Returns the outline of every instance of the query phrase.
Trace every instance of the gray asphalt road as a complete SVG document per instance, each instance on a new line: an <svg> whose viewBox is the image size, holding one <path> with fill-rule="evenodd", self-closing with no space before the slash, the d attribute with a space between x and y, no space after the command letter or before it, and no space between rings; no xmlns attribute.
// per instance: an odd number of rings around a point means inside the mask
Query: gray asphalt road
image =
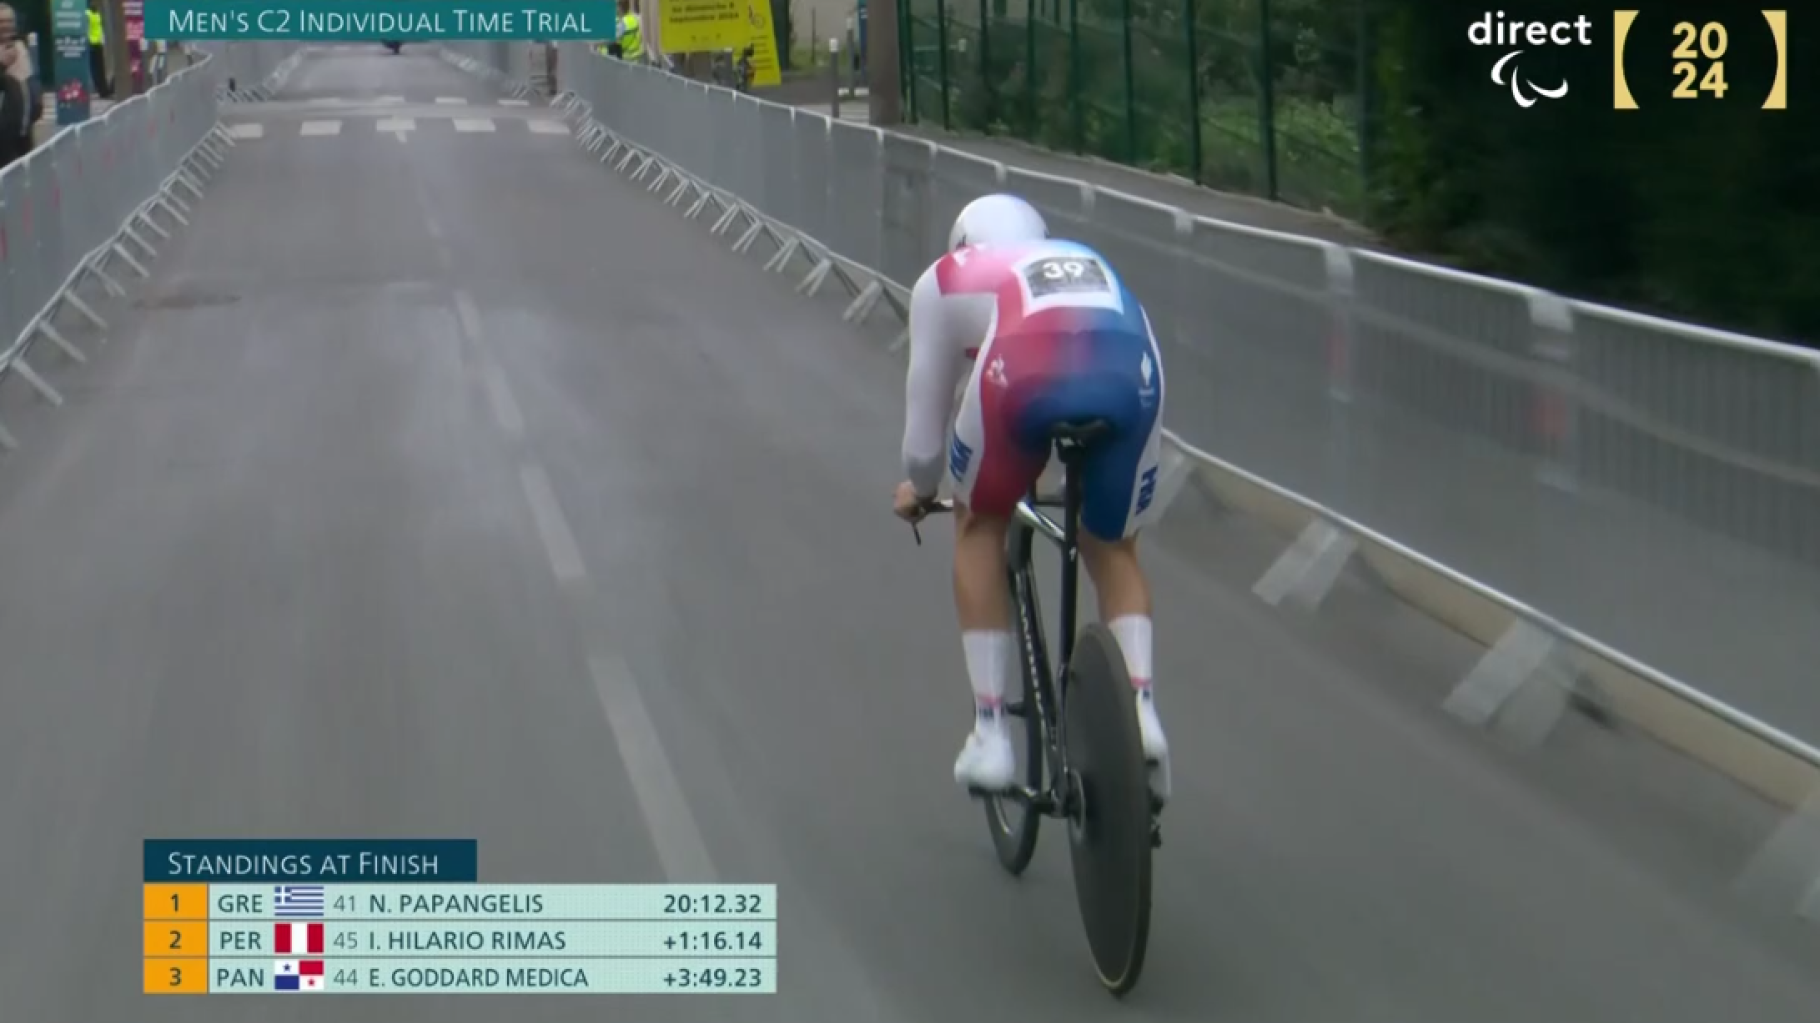
<svg viewBox="0 0 1820 1023"><path fill-rule="evenodd" d="M1477 1021L1811 1019L1820 994L1813 929L1731 895L1731 880L1774 820L1732 790L1643 742L1572 722L1545 751L1520 753L1456 726L1433 706L1474 652L1351 582L1318 622L1266 610L1247 591L1281 543L1185 494L1150 547L1159 607L1159 685L1179 760L1145 985L1122 1006L1101 995L1085 962L1063 847L1052 832L1023 881L998 874L976 809L953 789L948 766L968 719L940 527L920 550L890 517L902 370L870 334L855 332L554 136L511 134L475 84L427 55L318 57L294 76L286 100L376 94L459 97L503 125L488 135L419 128L401 138L350 122L334 137L276 130L245 142L133 308L110 306L117 338L85 367L53 367L69 405L35 408L9 385L0 402L26 447L0 465L0 904L0 981L9 1020L499 1020L853 1020ZM146 998L139 994L139 841L145 837L363 836L477 837L486 878L509 883L747 879L781 886L782 992L771 998L512 999L340 999L326 1006Z"/></svg>

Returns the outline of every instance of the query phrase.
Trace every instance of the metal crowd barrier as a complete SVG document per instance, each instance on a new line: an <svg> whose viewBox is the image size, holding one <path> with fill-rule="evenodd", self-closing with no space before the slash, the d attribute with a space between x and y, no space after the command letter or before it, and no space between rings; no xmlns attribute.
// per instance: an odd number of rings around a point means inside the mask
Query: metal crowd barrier
<svg viewBox="0 0 1820 1023"><path fill-rule="evenodd" d="M441 44L444 59L465 71L482 77L516 97L523 98L532 95L533 72L530 48L533 44L522 40L492 40L488 41L454 41Z"/></svg>
<svg viewBox="0 0 1820 1023"><path fill-rule="evenodd" d="M63 129L30 155L0 171L0 383L9 375L20 378L49 403L60 406L64 399L34 367L38 341L47 342L74 362L87 362L86 354L58 328L58 317L71 310L104 336L108 325L81 291L92 283L116 299L127 294L117 275L121 266L140 279L151 275L145 262L158 254L151 239L170 240L172 226L187 225L191 207L184 196L200 200L203 186L222 165L232 140L217 124L218 69L213 58L205 58L146 92L114 106L95 120ZM0 424L0 448L16 448L15 438Z"/></svg>
<svg viewBox="0 0 1820 1023"><path fill-rule="evenodd" d="M207 41L187 44L197 52L207 54L220 63L216 75L220 101L226 103L264 102L276 93L307 51L307 45L292 42L254 41L229 43Z"/></svg>
<svg viewBox="0 0 1820 1023"><path fill-rule="evenodd" d="M834 279L853 297L844 317L862 321L883 304L903 316L907 287L944 249L947 228L965 203L987 191L1010 190L1037 204L1055 232L1104 250L1147 304L1169 366L1167 491L1192 475L1224 502L1283 525L1297 537L1255 587L1262 600L1317 608L1347 564L1361 565L1402 598L1487 647L1444 705L1462 719L1538 743L1572 706L1597 708L1720 770L1793 813L1770 847L1803 849L1783 875L1820 919L1820 750L1759 717L1764 711L1820 736L1820 631L1811 627L1820 612L1820 354L1583 303L1531 288L1314 240L1217 221L1082 182L1026 171L921 140L754 98L564 45L559 106L577 123L580 144L694 220L711 213L714 235L736 233L736 252L768 240L768 270L809 267L797 290L812 295ZM465 54L497 79L510 72ZM1724 700L1680 680L1692 675Z"/></svg>

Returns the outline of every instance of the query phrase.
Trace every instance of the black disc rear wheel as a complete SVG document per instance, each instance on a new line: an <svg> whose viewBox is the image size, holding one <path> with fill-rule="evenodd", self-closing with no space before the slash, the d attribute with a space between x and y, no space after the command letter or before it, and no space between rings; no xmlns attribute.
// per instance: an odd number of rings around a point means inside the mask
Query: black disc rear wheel
<svg viewBox="0 0 1820 1023"><path fill-rule="evenodd" d="M1066 786L1077 804L1070 808L1070 844L1077 898L1091 953L1103 986L1119 997L1136 987L1145 960L1151 904L1152 856L1150 800L1147 772L1129 676L1116 640L1103 625L1093 624L1083 629L1075 648L1066 690L1065 732L1069 777Z"/></svg>
<svg viewBox="0 0 1820 1023"><path fill-rule="evenodd" d="M1007 707L1014 729L1021 733L1021 781L1032 791L1042 792L1045 771L1046 739L1037 693L1047 697L1046 677L1033 675L1033 667L1025 651L1033 643L1039 656L1045 656L1040 625L1041 620L1033 585L1022 595L1014 582L1011 594L1019 666L1019 690ZM1007 872L1017 877L1025 870L1033 857L1042 817L1020 801L1009 797L997 796L984 798L985 814L999 862ZM1026 637L1027 623L1036 623L1034 637Z"/></svg>

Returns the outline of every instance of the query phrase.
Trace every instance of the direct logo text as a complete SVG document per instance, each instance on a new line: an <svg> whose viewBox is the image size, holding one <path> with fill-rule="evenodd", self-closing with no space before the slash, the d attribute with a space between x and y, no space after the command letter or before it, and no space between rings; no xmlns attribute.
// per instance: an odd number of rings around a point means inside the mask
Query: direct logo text
<svg viewBox="0 0 1820 1023"><path fill-rule="evenodd" d="M1554 87L1538 85L1520 74L1517 58L1527 50L1548 47L1592 46L1591 23L1583 14L1570 21L1535 21L1507 20L1503 11L1484 14L1468 26L1468 41L1474 46L1505 48L1509 49L1491 68L1490 77L1493 83L1508 88L1518 106L1526 109L1535 105L1539 98L1560 99L1568 94L1570 84L1564 79Z"/></svg>

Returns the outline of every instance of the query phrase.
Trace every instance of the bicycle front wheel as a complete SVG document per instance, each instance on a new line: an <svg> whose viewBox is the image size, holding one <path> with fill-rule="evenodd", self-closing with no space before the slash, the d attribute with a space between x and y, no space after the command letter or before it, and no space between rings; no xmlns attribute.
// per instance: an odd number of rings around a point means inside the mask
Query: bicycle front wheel
<svg viewBox="0 0 1820 1023"><path fill-rule="evenodd" d="M1130 678L1116 640L1102 624L1083 628L1068 669L1063 727L1068 774L1070 845L1077 899L1090 949L1101 983L1117 997L1135 988L1145 962L1151 909L1152 853L1149 783Z"/></svg>

